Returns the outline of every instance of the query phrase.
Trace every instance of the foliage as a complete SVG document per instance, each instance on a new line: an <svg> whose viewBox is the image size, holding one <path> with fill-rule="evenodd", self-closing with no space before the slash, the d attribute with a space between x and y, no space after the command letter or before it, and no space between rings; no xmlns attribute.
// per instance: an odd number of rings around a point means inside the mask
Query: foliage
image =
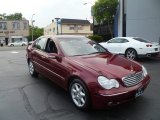
<svg viewBox="0 0 160 120"><path fill-rule="evenodd" d="M110 25L110 23L113 23L114 17L114 16L116 13L116 8L118 4L118 0L98 0L95 4L92 9L93 9L93 14L96 21L100 24L105 23L103 22L107 22L108 23L108 27L111 35L112 35L112 31Z"/></svg>
<svg viewBox="0 0 160 120"><path fill-rule="evenodd" d="M7 13L2 13L4 14L0 14L0 19L5 20L22 20L22 13L16 13L8 15L5 14Z"/></svg>
<svg viewBox="0 0 160 120"><path fill-rule="evenodd" d="M88 38L96 42L98 42L98 43L103 41L103 37L98 35L94 35L92 36L88 36Z"/></svg>
<svg viewBox="0 0 160 120"><path fill-rule="evenodd" d="M113 20L114 16L116 12L116 8L118 4L118 0L98 0L93 7L93 13L95 18L98 23L105 22L103 21Z"/></svg>
<svg viewBox="0 0 160 120"><path fill-rule="evenodd" d="M40 28L36 26L36 27L29 26L29 32L28 41L32 41L32 27L33 29L33 40L34 40L43 35L43 28Z"/></svg>
<svg viewBox="0 0 160 120"><path fill-rule="evenodd" d="M4 14L0 14L0 20L5 20L6 13L2 13Z"/></svg>

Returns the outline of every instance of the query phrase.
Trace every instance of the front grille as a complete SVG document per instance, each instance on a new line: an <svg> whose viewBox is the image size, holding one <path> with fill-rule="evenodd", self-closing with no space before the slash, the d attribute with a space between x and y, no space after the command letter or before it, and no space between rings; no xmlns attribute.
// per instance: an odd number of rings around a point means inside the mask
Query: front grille
<svg viewBox="0 0 160 120"><path fill-rule="evenodd" d="M135 74L130 75L122 78L123 83L128 87L133 86L137 84L143 80L143 72L141 72L143 71L139 72Z"/></svg>

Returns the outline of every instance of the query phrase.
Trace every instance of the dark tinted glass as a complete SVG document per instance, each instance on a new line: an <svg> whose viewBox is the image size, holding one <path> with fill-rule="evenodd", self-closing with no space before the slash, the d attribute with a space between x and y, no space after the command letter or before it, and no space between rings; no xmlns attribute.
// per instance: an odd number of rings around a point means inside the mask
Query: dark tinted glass
<svg viewBox="0 0 160 120"><path fill-rule="evenodd" d="M150 43L150 42L144 39L140 38L132 38L135 40L140 41L138 42Z"/></svg>

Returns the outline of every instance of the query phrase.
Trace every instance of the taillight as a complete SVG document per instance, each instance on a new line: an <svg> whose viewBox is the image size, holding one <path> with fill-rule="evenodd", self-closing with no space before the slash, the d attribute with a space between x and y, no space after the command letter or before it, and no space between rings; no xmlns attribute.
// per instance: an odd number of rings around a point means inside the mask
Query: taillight
<svg viewBox="0 0 160 120"><path fill-rule="evenodd" d="M147 44L146 47L152 47L152 45Z"/></svg>

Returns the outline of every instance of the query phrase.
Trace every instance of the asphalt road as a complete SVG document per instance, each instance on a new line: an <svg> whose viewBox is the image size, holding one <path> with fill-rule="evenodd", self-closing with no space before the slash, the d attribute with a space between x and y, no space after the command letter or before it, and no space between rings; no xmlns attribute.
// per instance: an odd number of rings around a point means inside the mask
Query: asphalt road
<svg viewBox="0 0 160 120"><path fill-rule="evenodd" d="M75 108L70 99L68 94L62 89L44 77L39 75L38 79L31 77L28 72L28 69L25 57L25 47L20 48L9 48L5 50L0 49L0 120L65 120L124 120L160 120L160 92L159 94L160 88L160 59L142 59L138 61L143 64L147 68L150 75L152 79L150 84L144 94L144 95L131 102L124 104L108 110L94 110L87 112L80 111Z"/></svg>

